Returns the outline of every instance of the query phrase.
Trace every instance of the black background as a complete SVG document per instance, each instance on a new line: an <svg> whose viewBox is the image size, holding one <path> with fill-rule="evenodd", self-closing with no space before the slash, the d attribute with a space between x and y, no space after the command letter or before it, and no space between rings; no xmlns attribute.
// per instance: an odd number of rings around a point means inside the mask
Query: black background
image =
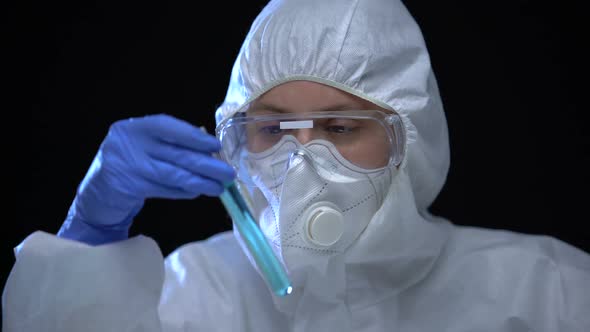
<svg viewBox="0 0 590 332"><path fill-rule="evenodd" d="M550 235L590 252L590 236L587 211L590 157L588 124L582 120L587 110L587 95L578 79L585 61L580 53L588 39L580 32L582 12L564 2L516 1L409 1L405 2L422 28L429 49L448 118L451 142L451 167L447 183L431 210L458 224L507 229L525 233ZM3 221L0 280L3 285L14 262L12 248L36 229L54 233L60 227L74 194L110 124L117 119L156 113L168 113L213 130L215 108L224 97L233 60L252 20L266 1L214 2L99 2L80 1L73 3L38 3L25 8L25 17L11 33L30 50L21 57L27 85L21 104L30 110L26 135L30 143L27 152L30 167L26 195L17 199L18 217ZM165 255L186 242L199 240L232 227L218 199L201 197L191 201L149 200L136 219L131 233L142 233L156 239Z"/></svg>

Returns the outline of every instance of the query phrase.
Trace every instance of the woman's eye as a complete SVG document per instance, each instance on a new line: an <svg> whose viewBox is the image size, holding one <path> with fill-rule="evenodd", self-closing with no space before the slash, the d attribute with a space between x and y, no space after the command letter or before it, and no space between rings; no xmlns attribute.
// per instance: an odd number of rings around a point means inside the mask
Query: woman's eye
<svg viewBox="0 0 590 332"><path fill-rule="evenodd" d="M351 127L340 125L331 125L326 128L327 131L333 133L341 134L345 133L349 133L353 131L353 128Z"/></svg>
<svg viewBox="0 0 590 332"><path fill-rule="evenodd" d="M280 129L280 126L276 125L272 125L270 126L261 127L259 131L265 134L274 135L278 134L282 132L282 129Z"/></svg>

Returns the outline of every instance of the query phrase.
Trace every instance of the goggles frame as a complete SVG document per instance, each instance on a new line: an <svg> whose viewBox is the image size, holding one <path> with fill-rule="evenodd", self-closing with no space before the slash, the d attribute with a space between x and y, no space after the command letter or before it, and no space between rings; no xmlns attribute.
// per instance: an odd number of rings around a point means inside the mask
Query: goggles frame
<svg viewBox="0 0 590 332"><path fill-rule="evenodd" d="M389 164L398 167L403 161L405 154L405 148L406 136L404 126L400 115L396 113L387 113L381 110L368 109L362 110L325 111L296 113L292 112L286 113L277 113L254 115L249 115L245 112L236 113L233 117L228 118L220 122L215 129L216 136L222 145L222 149L220 153L221 158L233 165L232 160L233 153L228 153L227 150L232 151L236 150L240 145L240 141L231 141L227 143L225 138L229 130L233 127L238 127L243 124L270 121L301 121L330 118L340 118L364 120L375 120L381 122L387 135L391 149ZM228 150L223 143L234 145Z"/></svg>

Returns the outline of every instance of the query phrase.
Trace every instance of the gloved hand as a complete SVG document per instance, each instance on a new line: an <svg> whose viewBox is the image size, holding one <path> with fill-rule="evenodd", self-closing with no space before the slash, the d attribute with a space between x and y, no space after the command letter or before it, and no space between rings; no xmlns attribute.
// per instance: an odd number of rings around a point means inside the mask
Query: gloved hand
<svg viewBox="0 0 590 332"><path fill-rule="evenodd" d="M121 120L112 124L83 180L79 186L66 218L57 235L64 238L72 239L94 245L126 239L133 220L142 207L146 198L192 199L201 195L214 196L220 195L224 188L223 184L232 180L235 174L231 166L224 162L213 157L211 153L219 151L220 143L215 137L186 122L171 116L162 114Z"/></svg>

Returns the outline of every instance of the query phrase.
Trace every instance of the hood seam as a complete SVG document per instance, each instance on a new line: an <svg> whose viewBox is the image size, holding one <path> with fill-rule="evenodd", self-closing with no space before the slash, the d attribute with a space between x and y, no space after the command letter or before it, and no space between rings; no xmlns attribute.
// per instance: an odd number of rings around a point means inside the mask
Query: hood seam
<svg viewBox="0 0 590 332"><path fill-rule="evenodd" d="M353 9L347 24L347 28L344 36L341 43L340 49L338 53L337 59L335 63L336 68L334 68L334 72L336 72L340 63L341 54L348 36L349 36L349 32L352 25L351 23L356 13L358 7L359 1L356 1L355 5Z"/></svg>

